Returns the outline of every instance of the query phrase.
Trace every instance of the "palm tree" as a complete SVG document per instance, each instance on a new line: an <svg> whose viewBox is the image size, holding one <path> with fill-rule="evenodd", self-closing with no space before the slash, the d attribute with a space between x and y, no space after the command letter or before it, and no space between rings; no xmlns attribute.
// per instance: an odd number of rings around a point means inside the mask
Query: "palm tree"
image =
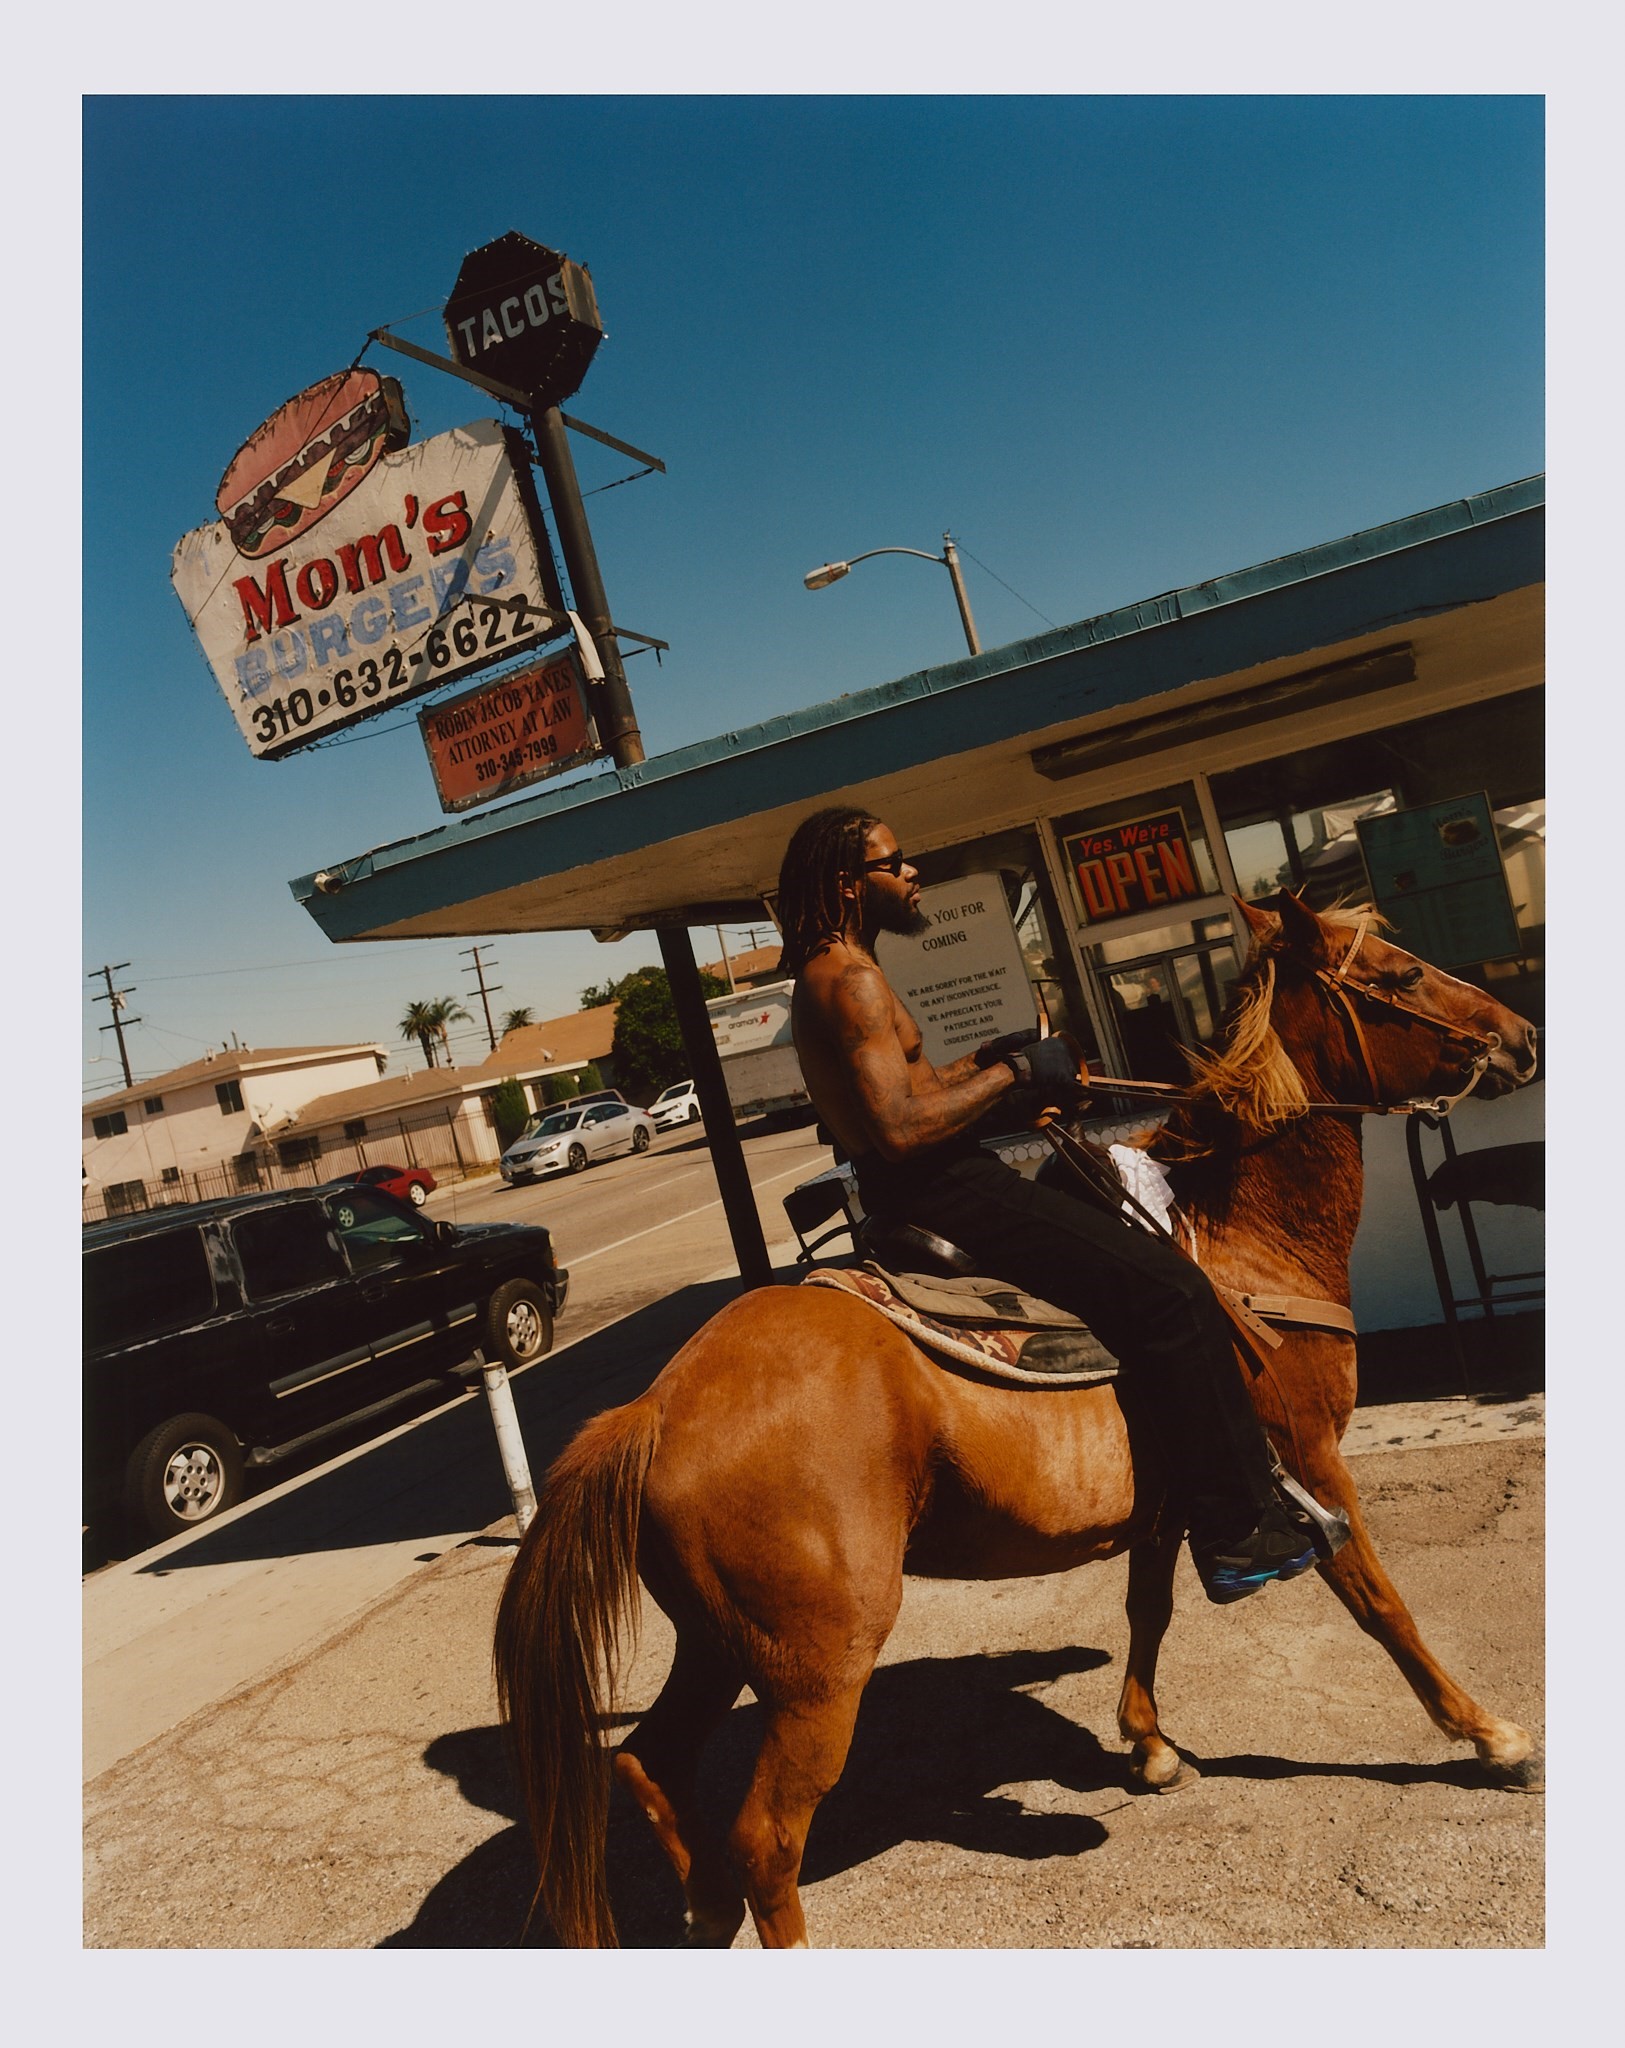
<svg viewBox="0 0 1625 2048"><path fill-rule="evenodd" d="M504 1014L502 1022L502 1034L530 1025L534 1022L533 1010L527 1006L510 1010Z"/></svg>
<svg viewBox="0 0 1625 2048"><path fill-rule="evenodd" d="M449 996L433 1000L424 1006L430 1021L430 1027L438 1038L445 1055L445 1064L449 1067L454 1064L449 1049L448 1025L453 1022L472 1022L471 1013L454 998Z"/></svg>
<svg viewBox="0 0 1625 2048"><path fill-rule="evenodd" d="M409 1004L399 1024L400 1034L404 1040L417 1039L423 1051L427 1067L436 1067L435 1042L439 1029L438 1019L434 1014L435 1004L425 1001L416 1001Z"/></svg>

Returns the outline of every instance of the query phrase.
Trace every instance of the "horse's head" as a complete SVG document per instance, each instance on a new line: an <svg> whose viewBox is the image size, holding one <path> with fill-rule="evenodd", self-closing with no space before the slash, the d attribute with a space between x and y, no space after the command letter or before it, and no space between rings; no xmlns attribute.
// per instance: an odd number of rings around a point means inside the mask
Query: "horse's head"
<svg viewBox="0 0 1625 2048"><path fill-rule="evenodd" d="M1376 915L1367 909L1318 915L1284 889L1270 912L1239 905L1253 939L1253 957L1266 956L1275 966L1274 1026L1295 1067L1328 1100L1388 1109L1415 1102L1503 1094L1534 1078L1537 1044L1533 1027L1480 990L1419 959L1378 935Z"/></svg>

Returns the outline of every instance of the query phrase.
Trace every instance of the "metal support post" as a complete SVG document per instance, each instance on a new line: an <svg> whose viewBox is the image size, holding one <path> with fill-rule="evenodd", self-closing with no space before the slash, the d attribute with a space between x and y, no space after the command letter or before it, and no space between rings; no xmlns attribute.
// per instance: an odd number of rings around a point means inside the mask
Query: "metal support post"
<svg viewBox="0 0 1625 2048"><path fill-rule="evenodd" d="M577 610L597 646L605 680L597 693L600 735L620 768L642 763L645 754L614 632L562 414L557 406L534 409L531 416L540 461Z"/></svg>
<svg viewBox="0 0 1625 2048"><path fill-rule="evenodd" d="M771 1278L771 1268L755 1201L687 928L660 927L657 936L704 1121L711 1158L742 1279L747 1287L767 1285Z"/></svg>
<svg viewBox="0 0 1625 2048"><path fill-rule="evenodd" d="M536 1501L525 1448L505 1364L487 1362L481 1349L474 1354L481 1364L483 1381L505 1479L512 1499L519 1533L523 1537L536 1513Z"/></svg>

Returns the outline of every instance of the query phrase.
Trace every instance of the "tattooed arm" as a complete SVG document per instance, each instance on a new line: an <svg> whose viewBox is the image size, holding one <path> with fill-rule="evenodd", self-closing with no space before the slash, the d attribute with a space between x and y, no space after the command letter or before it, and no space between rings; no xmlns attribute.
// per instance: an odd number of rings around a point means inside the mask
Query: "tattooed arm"
<svg viewBox="0 0 1625 2048"><path fill-rule="evenodd" d="M849 1149L896 1161L959 1134L978 1120L1013 1084L1012 1072L1003 1063L980 1071L972 1059L957 1060L939 1073L925 1056L918 1028L874 963L849 958L817 991L814 1066L836 1084L846 1117L828 1119L838 1129L843 1120L862 1141ZM813 1071L808 1071L808 1047L802 1062L816 1102L820 1091Z"/></svg>

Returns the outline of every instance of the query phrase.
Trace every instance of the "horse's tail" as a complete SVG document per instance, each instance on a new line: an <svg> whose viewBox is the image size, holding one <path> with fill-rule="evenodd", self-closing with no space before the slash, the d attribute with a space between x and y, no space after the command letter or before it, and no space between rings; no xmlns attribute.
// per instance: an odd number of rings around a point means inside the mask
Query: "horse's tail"
<svg viewBox="0 0 1625 2048"><path fill-rule="evenodd" d="M660 1436L661 1405L649 1395L588 1422L552 1465L543 1482L536 1515L513 1564L499 1605L493 1646L499 1710L508 1731L540 1874L536 1896L565 1946L617 1947L605 1872L610 1763L601 1730L615 1687L622 1636L635 1633L637 1610L636 1544L644 1482Z"/></svg>

